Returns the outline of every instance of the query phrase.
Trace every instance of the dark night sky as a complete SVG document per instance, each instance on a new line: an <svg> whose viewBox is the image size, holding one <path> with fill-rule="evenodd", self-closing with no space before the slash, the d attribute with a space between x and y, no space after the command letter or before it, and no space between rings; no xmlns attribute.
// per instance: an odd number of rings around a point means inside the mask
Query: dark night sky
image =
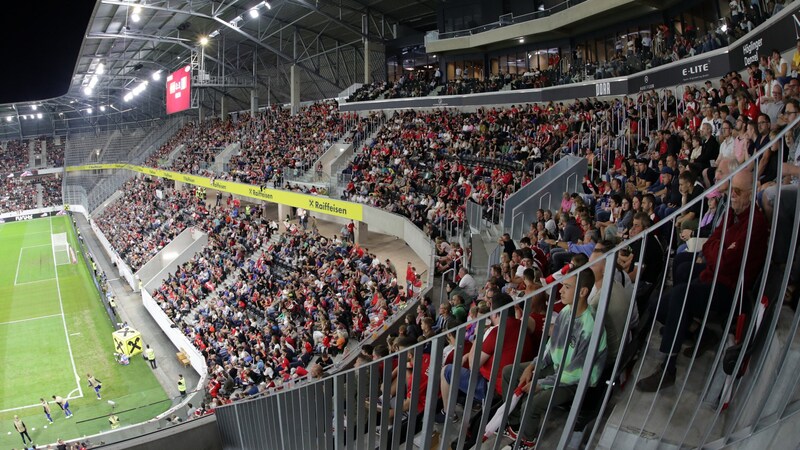
<svg viewBox="0 0 800 450"><path fill-rule="evenodd" d="M68 90L71 78L88 24L95 4L94 0L62 1L33 1L11 0L13 4L6 5L6 13L0 15L0 53L2 68L0 72L0 104L14 102L41 100L62 95Z"/></svg>

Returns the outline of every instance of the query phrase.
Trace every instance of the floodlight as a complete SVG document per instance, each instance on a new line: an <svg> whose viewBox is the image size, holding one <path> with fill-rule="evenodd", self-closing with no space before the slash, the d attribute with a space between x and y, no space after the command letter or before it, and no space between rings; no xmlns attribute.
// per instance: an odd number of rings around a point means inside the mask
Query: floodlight
<svg viewBox="0 0 800 450"><path fill-rule="evenodd" d="M131 16L131 20L134 22L139 22L142 9L140 6L136 6Z"/></svg>
<svg viewBox="0 0 800 450"><path fill-rule="evenodd" d="M42 119L43 118L43 114L41 113L37 113L37 117L38 119Z"/></svg>
<svg viewBox="0 0 800 450"><path fill-rule="evenodd" d="M158 70L152 74L152 79L155 81L157 81L161 79L161 70Z"/></svg>
<svg viewBox="0 0 800 450"><path fill-rule="evenodd" d="M249 16L254 19L259 17L259 13L257 9L258 8L253 8L249 10Z"/></svg>
<svg viewBox="0 0 800 450"><path fill-rule="evenodd" d="M204 37L201 37L199 41L200 45L205 46L207 45L209 41L207 37L203 36Z"/></svg>
<svg viewBox="0 0 800 450"><path fill-rule="evenodd" d="M101 105L99 108L101 112L104 112L106 108L104 105Z"/></svg>

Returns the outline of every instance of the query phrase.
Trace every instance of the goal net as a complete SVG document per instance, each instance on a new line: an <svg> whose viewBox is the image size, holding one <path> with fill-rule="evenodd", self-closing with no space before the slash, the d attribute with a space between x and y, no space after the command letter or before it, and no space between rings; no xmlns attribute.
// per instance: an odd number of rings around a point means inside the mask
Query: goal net
<svg viewBox="0 0 800 450"><path fill-rule="evenodd" d="M52 242L55 259L57 265L69 264L72 263L71 250L67 240L67 234L65 233L52 234Z"/></svg>

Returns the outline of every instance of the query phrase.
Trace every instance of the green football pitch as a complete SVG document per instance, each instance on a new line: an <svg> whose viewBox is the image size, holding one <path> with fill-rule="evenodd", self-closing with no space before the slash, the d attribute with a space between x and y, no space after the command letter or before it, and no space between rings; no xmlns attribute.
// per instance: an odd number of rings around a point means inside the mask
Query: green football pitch
<svg viewBox="0 0 800 450"><path fill-rule="evenodd" d="M35 444L54 443L58 438L73 439L110 430L108 419L113 407L123 426L151 419L171 406L170 400L143 358L133 357L129 366L116 364L111 333L115 330L105 311L82 256L68 216L54 216L49 218L0 224L0 352L0 423L4 424L0 433L0 448L20 447L21 439L13 426L13 415L22 417ZM52 402L53 394L68 398L74 416L67 418L57 405L51 403L51 414L55 422L49 424L39 403L41 397ZM87 383L87 373L91 373L102 382L101 401ZM62 243L65 237L78 259L74 263L69 251Z"/></svg>

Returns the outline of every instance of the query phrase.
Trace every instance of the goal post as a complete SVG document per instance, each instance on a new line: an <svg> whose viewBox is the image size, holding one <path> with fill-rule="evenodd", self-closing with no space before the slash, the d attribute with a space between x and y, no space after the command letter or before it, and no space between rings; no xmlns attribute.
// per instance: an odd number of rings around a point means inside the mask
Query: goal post
<svg viewBox="0 0 800 450"><path fill-rule="evenodd" d="M74 262L74 253L69 244L67 238L67 233L57 233L51 235L53 251L56 263L58 265L70 264Z"/></svg>

